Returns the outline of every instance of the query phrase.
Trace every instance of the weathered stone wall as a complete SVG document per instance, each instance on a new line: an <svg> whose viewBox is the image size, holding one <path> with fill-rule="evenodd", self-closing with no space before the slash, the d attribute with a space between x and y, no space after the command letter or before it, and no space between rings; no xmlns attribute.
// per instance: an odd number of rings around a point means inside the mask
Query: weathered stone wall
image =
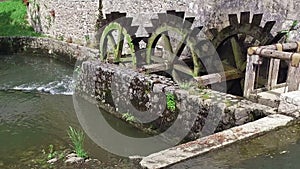
<svg viewBox="0 0 300 169"><path fill-rule="evenodd" d="M183 89L176 85L170 79L156 75L147 75L138 73L133 70L120 67L116 65L107 64L96 61L85 61L82 65L76 93L92 98L98 102L103 107L109 107L110 112L118 112L121 118L123 113L129 113L137 119L145 117L159 117L143 126L146 130L150 125L152 130L156 130L157 133L165 130L173 124L174 120L182 120L182 126L186 127L176 129L177 132L181 130L192 129L189 138L197 138L201 136L247 123L258 119L274 112L272 108L247 101L232 95L229 95L212 90L195 88ZM174 95L176 106L175 110L169 110L165 101L159 99L169 94ZM132 106L139 112L133 112Z"/></svg>
<svg viewBox="0 0 300 169"><path fill-rule="evenodd" d="M171 79L162 76L141 74L131 69L120 67L116 65L103 63L94 59L99 56L99 51L81 46L47 38L13 37L0 37L0 54L18 52L43 51L49 55L65 62L73 63L78 59L82 60L93 59L89 61L83 62L80 76L78 80L78 90L82 93L87 94L95 100L101 105L104 105L109 112L117 112L114 114L131 113L138 119L145 116L145 114L140 115L134 112L129 108L131 105L141 112L149 113L145 117L160 117L148 124L144 125L135 124L145 129L150 128L156 132L160 132L165 130L172 125L175 119L181 120L184 127L192 130L188 138L197 138L211 132L215 132L220 131L256 120L267 115L275 113L272 108L251 102L235 96L206 89L200 89L192 86L188 89L184 89L175 84ZM158 98L165 97L169 94L174 96L176 108L172 110L166 106L166 101L162 101ZM204 128L205 124L213 128ZM174 131L181 131L180 127ZM151 111L146 111L151 107Z"/></svg>
<svg viewBox="0 0 300 169"><path fill-rule="evenodd" d="M98 14L99 0L32 0L29 4L28 11L29 21L36 31L56 38L64 41L72 39L73 41L81 44L85 44L94 37L95 27Z"/></svg>
<svg viewBox="0 0 300 169"><path fill-rule="evenodd" d="M45 53L45 54L67 63L73 64L78 60L82 60L88 57L91 58L98 58L99 56L99 52L98 50L85 47L81 46L77 44L69 43L49 38L24 37L0 37L0 55L3 54L8 54L20 52L27 52L31 53L40 52Z"/></svg>
<svg viewBox="0 0 300 169"><path fill-rule="evenodd" d="M300 12L299 13L300 0L288 0L284 1L276 0L213 0L162 0L89 0L70 0L66 1L60 0L33 0L30 4L28 9L30 21L36 31L44 33L56 38L65 40L72 38L75 42L83 44L89 43L90 40L94 41L95 29L96 22L99 14L99 2L103 4L102 12L106 14L114 11L127 12L129 16L133 16L134 18L133 25L150 25L150 20L148 18L157 17L155 13L171 10L185 11L188 16L195 16L196 20L195 25L201 25L206 27L204 28L218 28L218 30L228 26L228 14L235 13L239 13L243 11L250 11L252 14L257 13L264 13L262 26L267 20L276 20L277 22L273 30L273 33L288 28L294 20L299 20ZM291 37L296 38L298 34L293 33ZM55 16L52 16L51 11L54 11Z"/></svg>
<svg viewBox="0 0 300 169"><path fill-rule="evenodd" d="M265 21L272 20L278 21L273 30L273 33L288 28L294 20L299 20L300 13L299 8L300 0L289 0L285 1L275 0L217 0L214 1L210 0L163 0L165 1L157 0L147 0L135 1L121 0L117 1L113 0L103 0L103 12L108 13L112 11L123 11L128 13L132 16L139 16L142 18L136 18L135 22L137 22L133 24L141 24L141 22L146 22L148 18L152 16L156 17L154 13L160 12L164 12L167 10L173 10L184 11L190 16L196 16L196 22L195 24L204 26L207 28L218 28L219 30L229 25L228 20L228 14L236 13L238 14L244 11L250 11L252 14L257 13L264 13L262 27Z"/></svg>

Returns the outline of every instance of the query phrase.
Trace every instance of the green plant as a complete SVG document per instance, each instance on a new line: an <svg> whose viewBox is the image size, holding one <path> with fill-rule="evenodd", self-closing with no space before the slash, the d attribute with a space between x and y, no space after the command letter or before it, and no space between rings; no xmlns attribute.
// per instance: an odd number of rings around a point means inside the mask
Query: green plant
<svg viewBox="0 0 300 169"><path fill-rule="evenodd" d="M232 104L231 100L225 99L225 105L228 107L232 106Z"/></svg>
<svg viewBox="0 0 300 169"><path fill-rule="evenodd" d="M57 153L58 152L54 151L54 147L51 143L51 145L49 145L49 152L47 158L50 159L54 158L57 154Z"/></svg>
<svg viewBox="0 0 300 169"><path fill-rule="evenodd" d="M167 105L167 109L171 111L171 112L175 112L176 108L175 96L171 93L166 93Z"/></svg>
<svg viewBox="0 0 300 169"><path fill-rule="evenodd" d="M134 116L129 113L124 113L122 116L123 119L125 119L125 121L130 122L134 122L136 120Z"/></svg>
<svg viewBox="0 0 300 169"><path fill-rule="evenodd" d="M73 147L78 157L87 158L88 156L84 149L83 150L84 134L82 131L78 131L73 128L70 126L69 125L68 135L73 144Z"/></svg>
<svg viewBox="0 0 300 169"><path fill-rule="evenodd" d="M60 35L59 37L58 35L58 39L61 41L65 40L64 39L64 36Z"/></svg>
<svg viewBox="0 0 300 169"><path fill-rule="evenodd" d="M291 26L288 30L283 30L279 32L285 34L284 41L285 42L287 42L289 40L290 34L291 31L296 30L296 28L299 22L296 20L294 20Z"/></svg>
<svg viewBox="0 0 300 169"><path fill-rule="evenodd" d="M181 89L187 90L192 87L192 84L190 83L181 83L180 86Z"/></svg>
<svg viewBox="0 0 300 169"><path fill-rule="evenodd" d="M210 93L206 92L204 92L202 96L202 98L206 100L211 98L211 97Z"/></svg>

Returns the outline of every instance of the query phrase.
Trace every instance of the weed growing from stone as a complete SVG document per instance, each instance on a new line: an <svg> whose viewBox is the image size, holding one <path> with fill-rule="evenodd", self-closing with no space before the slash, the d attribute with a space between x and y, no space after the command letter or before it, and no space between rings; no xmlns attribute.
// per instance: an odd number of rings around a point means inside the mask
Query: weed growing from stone
<svg viewBox="0 0 300 169"><path fill-rule="evenodd" d="M181 83L180 86L181 89L187 90L191 88L192 86L192 84L190 83Z"/></svg>
<svg viewBox="0 0 300 169"><path fill-rule="evenodd" d="M136 120L134 116L129 113L124 113L122 116L123 119L125 119L125 121L130 122L134 122Z"/></svg>
<svg viewBox="0 0 300 169"><path fill-rule="evenodd" d="M69 125L68 135L73 144L73 147L78 157L87 158L88 156L84 149L83 150L84 134L82 131L78 131L73 128L70 126Z"/></svg>
<svg viewBox="0 0 300 169"><path fill-rule="evenodd" d="M166 93L167 105L167 109L171 111L171 112L175 112L176 108L176 103L174 94L170 93Z"/></svg>
<svg viewBox="0 0 300 169"><path fill-rule="evenodd" d="M210 93L205 92L202 96L202 98L206 100L211 98L211 97Z"/></svg>
<svg viewBox="0 0 300 169"><path fill-rule="evenodd" d="M52 159L52 158L56 157L57 153L58 152L54 151L54 147L51 143L51 145L49 145L49 152L47 157L48 159Z"/></svg>

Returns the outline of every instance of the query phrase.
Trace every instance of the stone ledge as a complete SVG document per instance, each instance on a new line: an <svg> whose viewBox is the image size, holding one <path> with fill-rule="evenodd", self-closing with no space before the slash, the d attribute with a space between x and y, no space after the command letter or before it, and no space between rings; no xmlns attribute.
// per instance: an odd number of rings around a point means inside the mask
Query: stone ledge
<svg viewBox="0 0 300 169"><path fill-rule="evenodd" d="M278 115L270 115L266 117L253 122L248 123L241 126L236 127L202 138L165 150L155 153L143 158L140 164L143 168L152 169L164 168L175 164L198 156L213 150L218 149L236 142L254 137L287 125L294 120L292 117L276 114Z"/></svg>
<svg viewBox="0 0 300 169"><path fill-rule="evenodd" d="M38 37L1 37L0 35L0 54L9 54L21 52L31 52L32 50L37 51L44 53L61 61L73 64L78 60L82 60L86 58L95 58L99 57L99 50L97 49L90 48L73 43L69 43L50 38Z"/></svg>

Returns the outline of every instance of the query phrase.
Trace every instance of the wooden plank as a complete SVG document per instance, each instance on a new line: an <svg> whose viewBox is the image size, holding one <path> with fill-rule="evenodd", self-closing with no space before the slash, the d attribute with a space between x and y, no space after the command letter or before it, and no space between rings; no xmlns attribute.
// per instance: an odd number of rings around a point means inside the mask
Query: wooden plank
<svg viewBox="0 0 300 169"><path fill-rule="evenodd" d="M238 38L234 37L232 38L231 39L231 44L234 56L234 61L235 59L236 66L240 71L244 71L246 67L246 65L243 58L246 58L243 55L242 50L238 42L237 43L237 39Z"/></svg>
<svg viewBox="0 0 300 169"><path fill-rule="evenodd" d="M282 43L284 44L279 43L274 45L270 45L259 47L262 48L266 48L272 50L278 50L278 45L282 45L282 49L283 51L286 50L296 50L298 47L298 43L300 42L292 42L288 43Z"/></svg>
<svg viewBox="0 0 300 169"><path fill-rule="evenodd" d="M253 17L251 24L251 25L255 26L259 26L260 25L262 20L263 14L254 14Z"/></svg>
<svg viewBox="0 0 300 169"><path fill-rule="evenodd" d="M298 67L294 67L290 65L289 70L287 82L288 86L288 90L289 92L291 91L295 91L299 90L300 78L300 66Z"/></svg>
<svg viewBox="0 0 300 169"><path fill-rule="evenodd" d="M296 58L296 56L300 55L299 53L283 52L275 50L267 49L262 47L256 48L258 47L251 47L253 48L249 48L248 53L248 54L252 55L251 54L259 55L263 57L279 59L285 60L289 60L290 61L292 57L293 54Z"/></svg>
<svg viewBox="0 0 300 169"><path fill-rule="evenodd" d="M198 77L195 77L195 79L200 85L204 86L217 83L221 83L220 82L232 80L242 78L244 77L244 74L240 71L236 69L232 69L221 73L215 73Z"/></svg>
<svg viewBox="0 0 300 169"><path fill-rule="evenodd" d="M163 63L160 63L156 64L145 65L142 67L142 71L144 71L148 73L158 72L160 71L164 71L169 69L168 65Z"/></svg>
<svg viewBox="0 0 300 169"><path fill-rule="evenodd" d="M277 22L275 21L270 21L266 22L266 23L263 29L263 32L270 32L275 24Z"/></svg>
<svg viewBox="0 0 300 169"><path fill-rule="evenodd" d="M268 77L267 88L268 90L272 90L277 84L278 77L280 64L280 59L275 59L271 58L270 61L269 72Z"/></svg>
<svg viewBox="0 0 300 169"><path fill-rule="evenodd" d="M250 56L252 55L247 55L247 62L245 78L244 89L244 96L245 98L249 98L251 93L254 91L254 87L256 75L256 70L253 63L253 59L255 59L254 55Z"/></svg>
<svg viewBox="0 0 300 169"><path fill-rule="evenodd" d="M151 58L151 62L152 61L156 63L163 63L167 61L161 57L156 56L152 56Z"/></svg>
<svg viewBox="0 0 300 169"><path fill-rule="evenodd" d="M229 17L229 21L230 25L235 27L239 25L238 20L237 14L229 14L228 17Z"/></svg>
<svg viewBox="0 0 300 169"><path fill-rule="evenodd" d="M219 33L217 29L215 28L211 28L213 29L209 29L209 33L214 37L216 37L218 34Z"/></svg>
<svg viewBox="0 0 300 169"><path fill-rule="evenodd" d="M173 67L175 69L178 71L182 72L189 75L193 76L194 74L193 70L191 69L186 65L174 64Z"/></svg>
<svg viewBox="0 0 300 169"><path fill-rule="evenodd" d="M132 59L131 55L127 56L129 57L122 57L118 60L121 62L132 62L133 61L133 57Z"/></svg>
<svg viewBox="0 0 300 169"><path fill-rule="evenodd" d="M250 19L250 12L241 12L241 16L240 21L241 24L245 24L249 23Z"/></svg>

